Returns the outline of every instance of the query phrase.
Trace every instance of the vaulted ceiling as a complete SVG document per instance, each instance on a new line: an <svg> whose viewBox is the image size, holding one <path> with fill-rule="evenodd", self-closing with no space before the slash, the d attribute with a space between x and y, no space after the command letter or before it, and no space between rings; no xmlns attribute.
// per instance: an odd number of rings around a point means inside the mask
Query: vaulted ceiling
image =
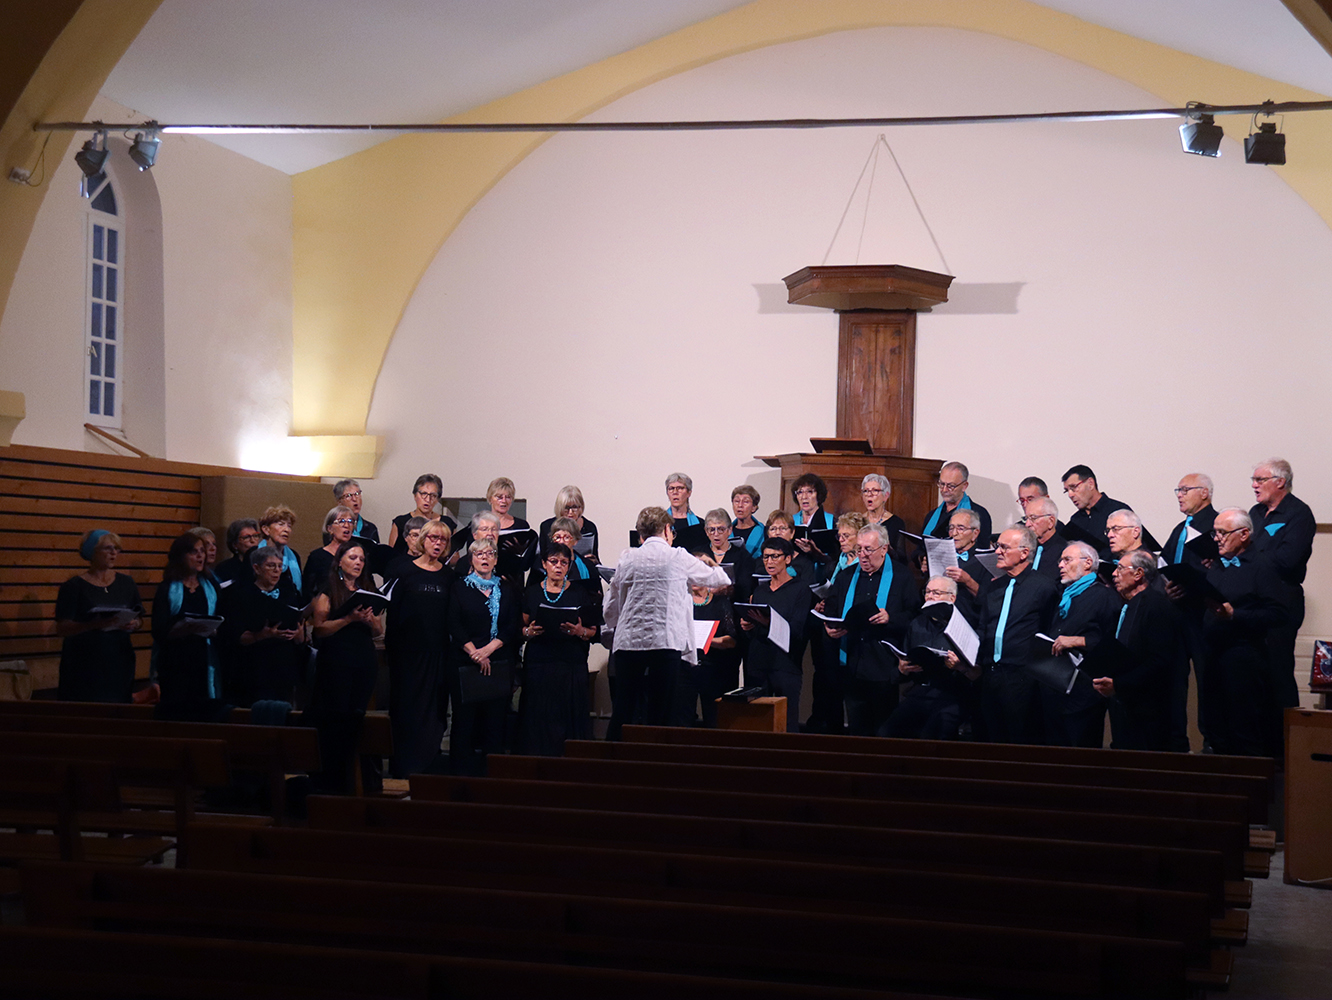
<svg viewBox="0 0 1332 1000"><path fill-rule="evenodd" d="M148 118L177 123L391 123L438 121L636 47L745 4L731 0L394 0L165 0L105 83L104 95ZM1320 93L1332 95L1332 58L1279 0L1045 0L1041 5L1126 34ZM390 136L216 136L215 142L288 173L297 173L356 152ZM942 5L985 0L938 0Z"/></svg>

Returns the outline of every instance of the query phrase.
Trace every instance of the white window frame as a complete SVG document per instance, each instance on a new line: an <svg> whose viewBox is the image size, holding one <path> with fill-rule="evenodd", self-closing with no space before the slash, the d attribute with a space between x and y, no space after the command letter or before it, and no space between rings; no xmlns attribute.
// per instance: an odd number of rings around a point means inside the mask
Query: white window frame
<svg viewBox="0 0 1332 1000"><path fill-rule="evenodd" d="M114 216L91 207L91 198L85 201L84 224L85 271L84 284L82 405L86 422L95 426L119 430L123 428L125 374L125 229L121 194L112 186L118 214ZM94 226L103 227L103 258L106 256L107 239L105 232L114 231L117 235L117 262L94 261ZM105 334L108 305L116 310L115 340L107 341L105 337L95 338L93 334L93 313L96 305L102 306L101 332ZM91 406L91 389L94 381L99 382L99 407L104 409L105 385L113 385L113 414L93 413ZM98 364L98 374L93 372L93 363L107 342L115 346L114 376L107 378L104 364ZM106 300L107 272L111 267L116 271L116 298L113 303ZM102 298L93 295L94 266L103 266ZM106 354L100 354L100 359L104 362ZM109 177L105 185L113 185Z"/></svg>

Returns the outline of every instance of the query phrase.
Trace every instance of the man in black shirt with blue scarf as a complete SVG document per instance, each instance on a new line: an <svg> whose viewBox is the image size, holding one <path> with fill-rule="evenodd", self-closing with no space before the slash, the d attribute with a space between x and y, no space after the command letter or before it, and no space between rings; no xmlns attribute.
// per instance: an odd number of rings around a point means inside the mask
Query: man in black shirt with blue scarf
<svg viewBox="0 0 1332 1000"><path fill-rule="evenodd" d="M942 466L937 481L941 502L926 518L921 535L947 538L951 514L958 510L974 510L980 519L979 545L989 546L992 529L991 518L986 509L973 501L966 492L969 482L969 472L966 466L959 462L948 462Z"/></svg>
<svg viewBox="0 0 1332 1000"><path fill-rule="evenodd" d="M1040 708L1036 682L1022 667L1044 652L1042 641L1035 638L1036 633L1049 630L1060 597L1055 583L1030 568L1037 544L1035 535L1023 525L1004 530L995 547L1001 576L990 584L982 604L980 661L984 666L981 699L986 735L990 742L1041 743Z"/></svg>
<svg viewBox="0 0 1332 1000"><path fill-rule="evenodd" d="M836 648L847 679L846 698L848 728L851 735L882 735L890 715L897 705L900 679L897 660L883 639L901 647L910 622L921 607L921 597L909 570L890 554L887 530L880 524L870 524L859 531L857 538L858 563L855 568L838 574L824 603L828 613L846 620L839 626L826 626L829 637L839 640Z"/></svg>

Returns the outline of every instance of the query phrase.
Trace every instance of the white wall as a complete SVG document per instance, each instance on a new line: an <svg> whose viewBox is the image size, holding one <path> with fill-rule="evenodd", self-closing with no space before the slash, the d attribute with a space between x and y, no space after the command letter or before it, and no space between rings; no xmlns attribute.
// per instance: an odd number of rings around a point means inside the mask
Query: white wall
<svg viewBox="0 0 1332 1000"><path fill-rule="evenodd" d="M1108 493L1132 503L1161 537L1178 518L1170 491L1182 473L1202 469L1217 479L1220 504L1250 504L1250 466L1275 452L1294 463L1300 492L1326 520L1332 470L1319 460L1332 308L1332 232L1272 169L1246 165L1233 137L1217 161L1182 154L1174 122L899 128L888 136L948 261L945 269L889 160L880 157L867 216L863 182L827 262L862 263L902 263L956 274L954 301L919 321L915 454L969 463L976 493L1003 525L1013 514L1016 482L1033 473L1053 483L1070 464L1092 464ZM449 492L479 494L494 475L510 475L542 518L561 484L580 484L613 556L640 506L663 502L662 478L677 468L695 477L695 509L724 505L734 484L753 481L774 507L776 478L750 456L802 450L809 436L834 432L837 320L827 311L785 306L780 277L823 259L878 130L555 136L495 185L446 242L409 303L381 371L367 429L388 439L379 479L366 485L369 512L380 523L408 508L411 481L422 471L439 471ZM1149 106L1163 101L1107 74L1020 43L953 29L885 28L839 33L742 54L662 81L600 110L597 119L911 115ZM1327 614L1311 594L1312 622Z"/></svg>
<svg viewBox="0 0 1332 1000"><path fill-rule="evenodd" d="M146 331L126 329L127 361L138 396L125 401L126 433L130 440L154 454L173 459L237 466L245 440L286 436L291 410L291 181L286 175L196 137L167 135L163 140L156 167L141 176L130 166L119 194L130 215L139 207L139 222L155 213L150 195L160 200L161 260L142 266L144 247L127 238L126 295L144 294L143 277L156 301L133 304L161 328L148 333L159 342L165 335L165 355L134 354L135 339ZM55 168L0 326L0 362L4 388L24 391L28 415L14 435L15 443L74 449L103 449L82 428L83 283L84 279L83 204L78 194L79 172L70 155ZM100 97L86 115L87 120L129 120L141 116ZM124 146L112 155L119 165Z"/></svg>

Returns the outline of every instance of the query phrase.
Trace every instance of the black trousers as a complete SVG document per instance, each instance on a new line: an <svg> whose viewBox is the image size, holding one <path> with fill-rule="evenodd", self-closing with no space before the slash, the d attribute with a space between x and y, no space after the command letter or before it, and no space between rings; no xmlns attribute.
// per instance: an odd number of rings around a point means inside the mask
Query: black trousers
<svg viewBox="0 0 1332 1000"><path fill-rule="evenodd" d="M612 715L607 734L607 740L616 741L620 739L623 725L632 723L640 697L645 697L644 724L661 726L672 724L674 711L677 680L683 661L679 651L672 649L654 649L650 650L616 650L614 656L616 679Z"/></svg>
<svg viewBox="0 0 1332 1000"><path fill-rule="evenodd" d="M1000 664L986 669L982 677L981 703L987 739L991 742L1000 743L1043 744L1038 683L1016 665Z"/></svg>
<svg viewBox="0 0 1332 1000"><path fill-rule="evenodd" d="M901 700L890 716L884 730L884 735L890 737L935 740L957 740L961 715L961 707L957 699L940 688L917 684Z"/></svg>
<svg viewBox="0 0 1332 1000"><path fill-rule="evenodd" d="M885 736L889 718L898 705L899 687L897 681L887 682L872 681L854 677L847 680L845 701L849 735L862 736Z"/></svg>
<svg viewBox="0 0 1332 1000"><path fill-rule="evenodd" d="M1207 711L1206 682L1207 645L1204 638L1202 618L1185 612L1182 632L1187 657L1172 674L1169 711L1169 737L1167 749L1178 752L1189 752L1187 721L1187 709L1189 674L1189 665L1191 662L1197 696L1197 725L1205 740L1210 743L1210 722Z"/></svg>
<svg viewBox="0 0 1332 1000"><path fill-rule="evenodd" d="M509 712L511 697L504 697L464 704L461 695L461 683L456 661L450 665L450 695L453 707L452 727L450 731L450 768L454 774L469 776L484 775L486 757L503 749L505 726Z"/></svg>
<svg viewBox="0 0 1332 1000"><path fill-rule="evenodd" d="M1260 645L1237 643L1224 649L1212 648L1206 689L1211 731L1211 743L1216 753L1250 756L1269 756L1275 750L1271 741L1281 718L1281 710L1273 686L1265 649Z"/></svg>
<svg viewBox="0 0 1332 1000"><path fill-rule="evenodd" d="M1066 695L1047 687L1039 687L1045 738L1047 745L1058 746L1099 748L1103 746L1107 700L1081 679L1071 694Z"/></svg>

